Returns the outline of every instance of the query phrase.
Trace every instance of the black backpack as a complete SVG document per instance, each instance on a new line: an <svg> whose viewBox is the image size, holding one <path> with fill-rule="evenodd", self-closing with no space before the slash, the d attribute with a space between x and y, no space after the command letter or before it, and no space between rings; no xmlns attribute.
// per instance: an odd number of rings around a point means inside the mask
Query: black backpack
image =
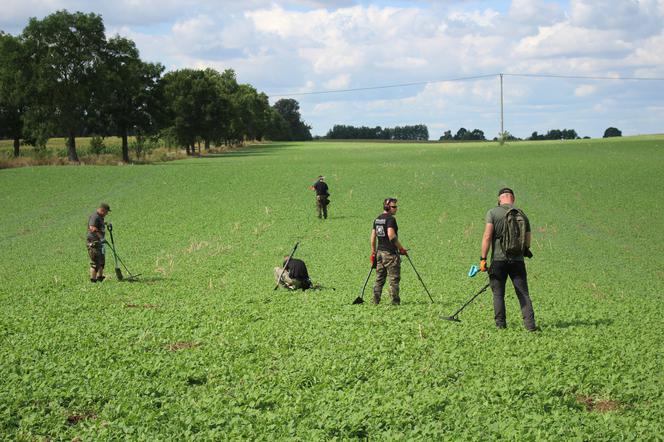
<svg viewBox="0 0 664 442"><path fill-rule="evenodd" d="M526 238L526 216L522 210L514 207L506 210L503 220L501 232L498 232L501 246L503 250L508 258L513 257L522 256L525 250Z"/></svg>

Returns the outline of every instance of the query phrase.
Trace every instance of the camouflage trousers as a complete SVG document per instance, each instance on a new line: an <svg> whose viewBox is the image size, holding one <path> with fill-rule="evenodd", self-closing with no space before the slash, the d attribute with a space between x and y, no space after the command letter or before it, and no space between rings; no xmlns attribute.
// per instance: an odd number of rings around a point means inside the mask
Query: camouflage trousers
<svg viewBox="0 0 664 442"><path fill-rule="evenodd" d="M288 271L280 267L275 267L274 270L275 282L281 286L292 290L296 290L302 288L303 281L297 279L291 278ZM280 280L280 275L282 275Z"/></svg>
<svg viewBox="0 0 664 442"><path fill-rule="evenodd" d="M392 304L396 305L400 304L399 290L401 258L398 254L378 250L376 256L376 279L373 291L373 300L374 304L380 304L380 302L383 287L387 279L389 282L389 288Z"/></svg>
<svg viewBox="0 0 664 442"><path fill-rule="evenodd" d="M328 215L327 211L328 201L329 203L328 197L323 195L318 195L316 198L316 202L317 212L318 218L323 218L323 216L326 220Z"/></svg>
<svg viewBox="0 0 664 442"><path fill-rule="evenodd" d="M94 241L92 242L88 242L87 245L88 254L90 258L90 266L92 269L99 270L105 266L105 259L104 246L98 241Z"/></svg>

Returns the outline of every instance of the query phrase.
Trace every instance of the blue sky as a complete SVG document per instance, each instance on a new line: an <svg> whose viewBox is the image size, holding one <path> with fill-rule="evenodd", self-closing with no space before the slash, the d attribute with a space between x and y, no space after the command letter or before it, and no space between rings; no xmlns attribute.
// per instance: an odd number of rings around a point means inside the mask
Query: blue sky
<svg viewBox="0 0 664 442"><path fill-rule="evenodd" d="M664 77L664 0L636 0L390 1L314 0L261 1L155 0L78 1L70 0L4 0L0 13L0 29L17 35L31 16L41 17L58 9L101 13L109 35L118 34L134 39L145 60L162 62L169 70L186 67L234 68L241 82L247 82L274 97L278 95L429 81L498 73L551 74L610 77ZM555 128L574 128L582 136L600 137L607 126L619 127L625 134L664 133L664 81L634 81L538 78L505 76L505 129L520 137ZM461 127L482 129L490 139L500 132L500 81L495 77L458 82L434 82L415 86L353 92L294 96L300 103L303 117L320 136L335 124L386 126L426 123L432 138L438 138L446 129L455 132Z"/></svg>

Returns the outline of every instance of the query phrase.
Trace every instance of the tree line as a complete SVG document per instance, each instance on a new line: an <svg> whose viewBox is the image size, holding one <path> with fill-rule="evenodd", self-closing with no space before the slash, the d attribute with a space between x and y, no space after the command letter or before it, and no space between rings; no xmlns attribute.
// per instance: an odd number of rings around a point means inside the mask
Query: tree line
<svg viewBox="0 0 664 442"><path fill-rule="evenodd" d="M429 134L427 126L423 124L414 125L398 126L393 128L369 127L364 126L358 127L350 125L334 125L324 137L328 139L350 139L403 140L420 141L429 139Z"/></svg>
<svg viewBox="0 0 664 442"><path fill-rule="evenodd" d="M19 156L21 143L43 148L50 137L65 136L69 161L78 161L76 138L89 135L118 136L122 139L122 158L129 162L128 137L166 137L193 154L202 141L206 149L211 145L242 143L246 140L311 140L310 127L302 121L297 100L283 98L270 107L268 96L250 85L239 83L232 68L221 72L212 69L182 69L164 74L164 65L142 61L134 41L120 36L106 37L101 15L61 10L41 19L31 18L19 36L14 36L0 31L0 138L14 139L14 156Z"/></svg>

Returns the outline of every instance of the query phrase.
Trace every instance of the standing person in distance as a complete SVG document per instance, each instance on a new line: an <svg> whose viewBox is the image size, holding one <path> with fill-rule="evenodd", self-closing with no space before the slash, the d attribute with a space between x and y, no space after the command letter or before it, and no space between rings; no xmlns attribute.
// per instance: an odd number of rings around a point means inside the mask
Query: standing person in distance
<svg viewBox="0 0 664 442"><path fill-rule="evenodd" d="M327 183L325 181L325 176L320 175L315 183L308 188L314 190L316 194L316 198L317 214L319 219L323 218L327 219L328 214L327 209L329 202L329 192Z"/></svg>
<svg viewBox="0 0 664 442"><path fill-rule="evenodd" d="M396 198L386 198L383 203L384 212L374 220L371 235L371 263L376 266L376 279L373 291L373 303L379 305L385 280L389 280L389 288L392 305L400 305L400 299L399 292L401 255L407 255L407 251L401 244L398 238L398 226L395 216L398 209Z"/></svg>
<svg viewBox="0 0 664 442"><path fill-rule="evenodd" d="M105 224L104 219L107 214L111 211L110 206L106 203L101 203L94 213L89 217L87 233L87 249L90 260L90 281L94 283L103 281L106 277L103 275L105 263L105 252L104 248L105 240Z"/></svg>
<svg viewBox="0 0 664 442"><path fill-rule="evenodd" d="M486 223L481 248L480 271L487 272L487 255L490 247L492 252L489 274L491 288L493 293L493 301L496 326L500 329L507 328L504 294L508 276L512 281L521 309L525 328L534 332L536 328L533 306L529 295L524 257L533 257L530 251L531 235L530 223L524 212L514 206L515 197L512 189L506 187L501 189L498 194L498 205L487 212L485 218Z"/></svg>

